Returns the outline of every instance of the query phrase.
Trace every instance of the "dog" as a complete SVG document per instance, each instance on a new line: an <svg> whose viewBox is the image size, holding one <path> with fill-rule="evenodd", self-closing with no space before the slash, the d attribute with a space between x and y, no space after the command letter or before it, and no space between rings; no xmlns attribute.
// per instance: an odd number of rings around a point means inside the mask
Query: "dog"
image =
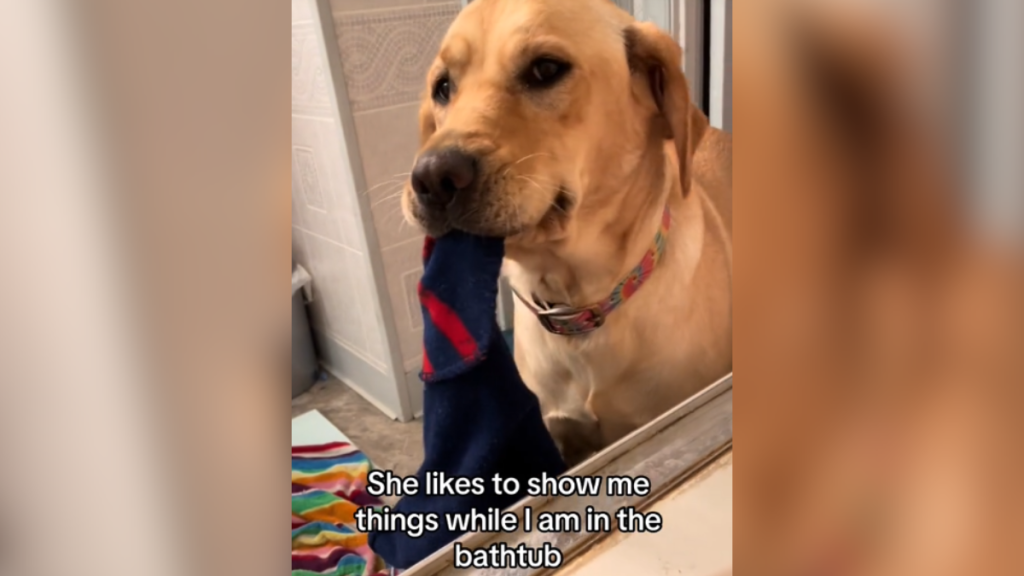
<svg viewBox="0 0 1024 576"><path fill-rule="evenodd" d="M731 371L731 136L710 126L707 117L692 104L678 43L651 23L641 23L608 0L478 0L468 5L452 24L429 71L419 118L421 146L401 199L405 218L437 237L454 228L481 235L506 237L505 274L516 292L514 357L525 383L537 395L547 425L568 464L573 465L638 428Z"/></svg>

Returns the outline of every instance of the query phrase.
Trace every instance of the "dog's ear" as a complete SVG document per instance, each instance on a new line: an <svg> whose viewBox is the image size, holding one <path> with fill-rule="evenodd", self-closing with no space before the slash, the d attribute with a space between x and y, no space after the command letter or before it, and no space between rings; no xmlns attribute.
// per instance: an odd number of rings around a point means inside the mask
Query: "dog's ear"
<svg viewBox="0 0 1024 576"><path fill-rule="evenodd" d="M430 137L436 132L436 124L433 112L433 102L428 91L422 98L418 116L420 148L422 148Z"/></svg>
<svg viewBox="0 0 1024 576"><path fill-rule="evenodd" d="M665 138L674 140L678 158L681 184L684 197L688 194L690 188L692 159L698 144L709 126L708 119L701 110L692 104L686 79L682 72L682 50L678 43L651 23L637 22L624 29L625 46L631 74L640 79L639 85L648 92L657 108L656 126L661 130Z"/></svg>

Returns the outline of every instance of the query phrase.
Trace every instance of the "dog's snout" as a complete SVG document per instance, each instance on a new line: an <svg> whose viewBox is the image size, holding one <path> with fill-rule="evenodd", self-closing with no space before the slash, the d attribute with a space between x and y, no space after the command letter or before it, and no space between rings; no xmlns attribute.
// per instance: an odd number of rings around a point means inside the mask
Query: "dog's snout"
<svg viewBox="0 0 1024 576"><path fill-rule="evenodd" d="M413 189L421 201L427 204L437 206L445 206L452 202L457 195L470 191L477 184L477 162L475 158L455 148L447 148L439 150L424 152L414 166L411 177Z"/></svg>

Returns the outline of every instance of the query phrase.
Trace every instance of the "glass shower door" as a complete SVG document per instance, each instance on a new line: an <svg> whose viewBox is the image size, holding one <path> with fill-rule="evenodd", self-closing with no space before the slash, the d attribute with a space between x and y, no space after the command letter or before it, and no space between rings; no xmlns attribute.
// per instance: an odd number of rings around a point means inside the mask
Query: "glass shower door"
<svg viewBox="0 0 1024 576"><path fill-rule="evenodd" d="M641 21L652 22L678 40L677 25L678 19L675 15L679 13L679 5L682 0L614 0L616 4L632 14L636 18Z"/></svg>

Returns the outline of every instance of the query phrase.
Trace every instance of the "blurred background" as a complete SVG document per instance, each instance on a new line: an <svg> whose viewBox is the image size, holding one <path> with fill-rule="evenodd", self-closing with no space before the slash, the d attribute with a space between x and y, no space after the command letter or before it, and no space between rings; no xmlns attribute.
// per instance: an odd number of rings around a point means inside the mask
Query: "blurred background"
<svg viewBox="0 0 1024 576"><path fill-rule="evenodd" d="M414 317L404 310L413 236L386 207L387 181L407 170L413 97L402 68L388 77L370 62L344 61L344 43L386 23L404 36L436 34L460 6L441 4L379 7L371 17L342 1L311 10L272 2L172 3L37 0L0 6L2 189L0 252L5 273L0 302L0 574L281 574L289 568L285 533L291 316L285 270L299 260L315 278L349 287L343 308L312 294L312 324L322 358L356 356L365 364L364 390L388 420L413 417ZM731 69L697 71L689 23L667 20L683 46L713 121L727 127L738 114L743 128L735 134L735 566L740 574L1021 574L1021 425L1024 312L1021 299L1022 178L1021 3L1011 0L888 1L762 0L708 5L707 25L728 23L730 40L706 49L730 53ZM340 199L311 192L304 203L331 215L336 200L360 204L359 220L346 223L288 203L293 188L312 191L312 181L372 192ZM344 104L328 114L332 83L340 72L348 85ZM300 48L309 42L328 67L306 66ZM356 281L321 266L329 260L344 263ZM335 154L312 170L318 154Z"/></svg>
<svg viewBox="0 0 1024 576"><path fill-rule="evenodd" d="M289 7L275 2L42 2L4 2L0 8L0 57L5 85L0 94L2 204L0 210L4 278L0 304L0 574L280 574L288 571L288 377L290 330L288 303L290 138Z"/></svg>
<svg viewBox="0 0 1024 576"><path fill-rule="evenodd" d="M1021 67L1013 62L1020 51L1021 2L990 1L970 2L770 1L745 4L734 11L734 108L742 129L736 135L734 172L735 232L735 571L741 574L1021 574L1021 497L1020 418L1024 337L1021 276L1022 190L1019 156L1021 150Z"/></svg>

